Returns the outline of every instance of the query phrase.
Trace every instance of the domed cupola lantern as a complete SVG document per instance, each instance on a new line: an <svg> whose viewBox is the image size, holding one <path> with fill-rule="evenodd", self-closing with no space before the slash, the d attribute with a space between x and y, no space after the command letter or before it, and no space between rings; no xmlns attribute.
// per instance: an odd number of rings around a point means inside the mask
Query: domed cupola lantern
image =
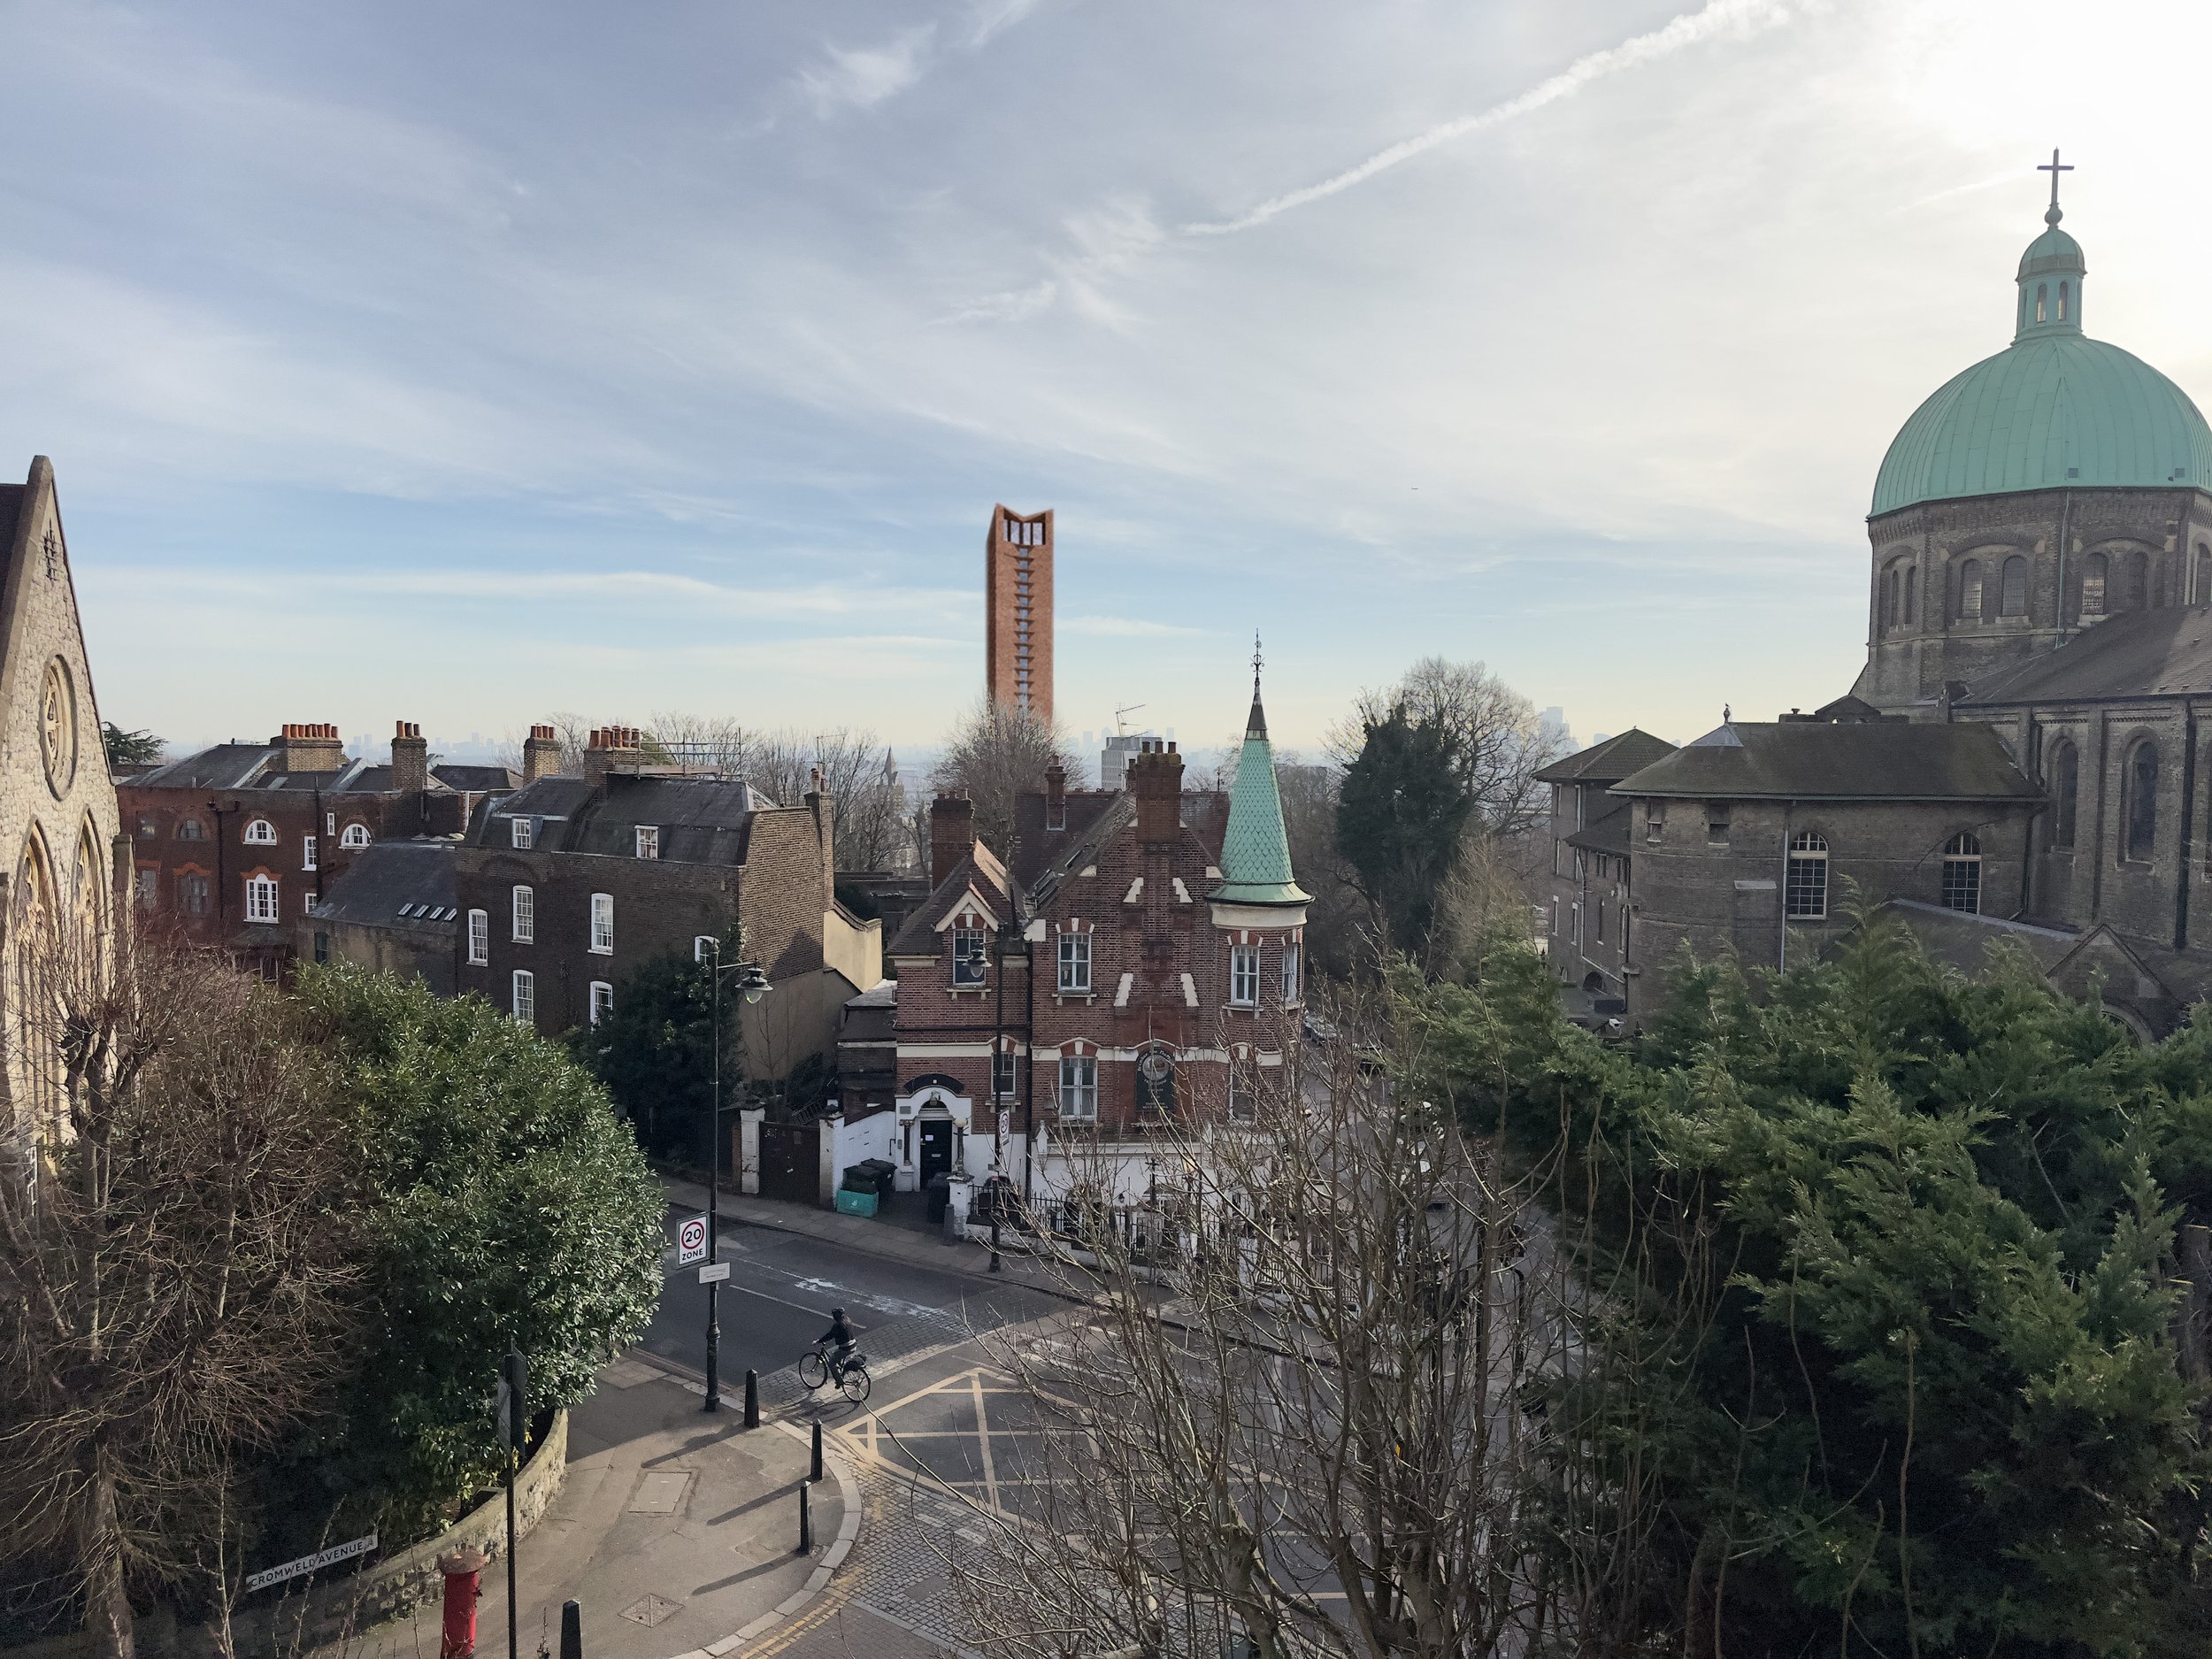
<svg viewBox="0 0 2212 1659"><path fill-rule="evenodd" d="M2054 150L2052 162L2037 169L2052 173L2051 199L2044 218L2047 227L2024 252L2016 278L2019 290L2016 342L2041 334L2059 333L2081 334L2081 299L2085 265L2078 242L2059 227L2063 216L2058 199L2059 173L2074 168L2059 161L2059 150Z"/></svg>

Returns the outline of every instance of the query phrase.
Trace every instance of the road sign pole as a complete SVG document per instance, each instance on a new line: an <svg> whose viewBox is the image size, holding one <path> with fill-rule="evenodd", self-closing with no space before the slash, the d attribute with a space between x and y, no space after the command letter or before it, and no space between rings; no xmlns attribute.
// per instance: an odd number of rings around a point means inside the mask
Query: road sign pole
<svg viewBox="0 0 2212 1659"><path fill-rule="evenodd" d="M709 1262L718 1261L718 1199L721 1123L720 987L722 979L718 941L710 966L712 1059L707 1235ZM707 1284L708 1310L705 1344L705 1393L703 1410L710 1414L718 1412L720 1406L718 1364L718 1281Z"/></svg>
<svg viewBox="0 0 2212 1659"><path fill-rule="evenodd" d="M506 1383L509 1411L507 1445L504 1456L507 1540L506 1560L509 1659L518 1659L518 1614L516 1555L517 1532L514 1481L527 1433L527 1369L526 1358L518 1349L511 1348L503 1363L503 1380Z"/></svg>

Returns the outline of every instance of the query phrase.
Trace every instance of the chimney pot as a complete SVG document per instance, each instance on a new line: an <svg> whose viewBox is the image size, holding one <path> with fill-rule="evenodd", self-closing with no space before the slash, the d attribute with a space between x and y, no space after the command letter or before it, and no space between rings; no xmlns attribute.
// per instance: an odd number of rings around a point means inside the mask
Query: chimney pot
<svg viewBox="0 0 2212 1659"><path fill-rule="evenodd" d="M941 883L970 852L974 843L972 803L965 794L957 792L935 796L930 807L931 881L933 887Z"/></svg>
<svg viewBox="0 0 2212 1659"><path fill-rule="evenodd" d="M557 772L560 763L560 749L554 727L548 724L534 724L523 748L522 781L526 784Z"/></svg>
<svg viewBox="0 0 2212 1659"><path fill-rule="evenodd" d="M429 785L426 741L421 737L419 724L400 720L396 726L396 733L391 745L391 785L396 791L426 792Z"/></svg>

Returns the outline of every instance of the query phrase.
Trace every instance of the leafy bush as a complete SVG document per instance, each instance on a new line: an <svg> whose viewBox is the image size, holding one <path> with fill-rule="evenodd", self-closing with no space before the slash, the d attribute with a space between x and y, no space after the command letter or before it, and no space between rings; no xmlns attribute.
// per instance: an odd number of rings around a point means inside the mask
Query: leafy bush
<svg viewBox="0 0 2212 1659"><path fill-rule="evenodd" d="M641 1332L658 1298L665 1200L603 1089L563 1051L475 997L441 1000L420 983L337 964L302 970L295 1012L308 1034L335 1048L358 1147L359 1178L372 1195L365 1337L339 1426L302 1458L347 1509L402 1537L429 1530L444 1507L495 1479L501 1462L490 1409L500 1358L513 1345L528 1356L534 1409L570 1405L589 1394L596 1369Z"/></svg>

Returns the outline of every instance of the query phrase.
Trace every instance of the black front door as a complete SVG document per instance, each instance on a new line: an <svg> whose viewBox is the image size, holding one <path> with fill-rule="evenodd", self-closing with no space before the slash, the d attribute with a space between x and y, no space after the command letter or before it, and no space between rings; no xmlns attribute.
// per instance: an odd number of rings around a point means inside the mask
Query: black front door
<svg viewBox="0 0 2212 1659"><path fill-rule="evenodd" d="M950 1169L952 1161L953 1140L953 1124L949 1120L925 1120L920 1122L919 1181L926 1189L932 1177Z"/></svg>

